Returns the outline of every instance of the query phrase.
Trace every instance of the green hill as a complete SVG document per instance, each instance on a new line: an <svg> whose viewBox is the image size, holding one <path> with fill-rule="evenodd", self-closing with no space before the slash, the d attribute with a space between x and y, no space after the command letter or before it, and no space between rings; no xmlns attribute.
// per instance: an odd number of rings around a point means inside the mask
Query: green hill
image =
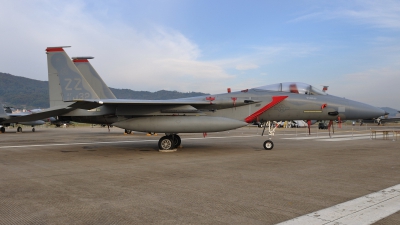
<svg viewBox="0 0 400 225"><path fill-rule="evenodd" d="M0 72L0 102L7 106L11 106L17 108L24 108L28 109L39 108L49 108L48 81L41 81ZM122 99L137 99L158 100L191 97L203 95L208 95L205 93L197 92L181 93L183 92L161 90L156 92L140 91L135 91L128 89L120 89L110 88L116 97Z"/></svg>
<svg viewBox="0 0 400 225"><path fill-rule="evenodd" d="M18 108L44 108L49 107L48 86L48 81L41 81L18 76L14 76L10 74L4 73L0 73L0 100L4 105L11 106Z"/></svg>

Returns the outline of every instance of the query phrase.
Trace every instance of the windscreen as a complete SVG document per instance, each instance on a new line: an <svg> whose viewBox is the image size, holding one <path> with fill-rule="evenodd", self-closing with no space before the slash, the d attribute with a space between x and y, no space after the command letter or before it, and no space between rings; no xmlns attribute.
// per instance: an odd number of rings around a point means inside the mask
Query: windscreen
<svg viewBox="0 0 400 225"><path fill-rule="evenodd" d="M282 83L267 85L255 88L253 89L256 90L261 90L274 91L287 92L299 94L314 95L326 95L326 93L321 90L318 89L311 85L305 83L297 82L286 82Z"/></svg>

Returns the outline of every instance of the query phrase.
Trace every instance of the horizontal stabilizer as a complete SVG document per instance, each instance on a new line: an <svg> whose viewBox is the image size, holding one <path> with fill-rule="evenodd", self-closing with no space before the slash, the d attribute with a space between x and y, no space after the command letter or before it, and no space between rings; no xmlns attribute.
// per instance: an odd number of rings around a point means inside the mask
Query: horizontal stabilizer
<svg viewBox="0 0 400 225"><path fill-rule="evenodd" d="M84 109L88 110L99 107L100 106L101 106L103 105L97 102L83 101L78 101L69 106L77 109Z"/></svg>

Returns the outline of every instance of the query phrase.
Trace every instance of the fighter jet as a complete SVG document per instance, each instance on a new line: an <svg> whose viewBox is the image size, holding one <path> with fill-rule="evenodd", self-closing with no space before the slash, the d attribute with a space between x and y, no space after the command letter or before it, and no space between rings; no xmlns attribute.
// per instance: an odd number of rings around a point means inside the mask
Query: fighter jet
<svg viewBox="0 0 400 225"><path fill-rule="evenodd" d="M385 115L377 118L365 119L360 120L360 125L363 125L365 123L371 123L379 125L385 125L383 124L388 123L399 122L400 120L400 111L398 111L398 114L394 116L390 116L389 113L385 113Z"/></svg>
<svg viewBox="0 0 400 225"><path fill-rule="evenodd" d="M37 125L41 125L46 124L44 120L24 121L18 121L18 119L31 114L39 112L39 109L32 110L27 112L17 113L12 113L11 109L8 107L6 111L1 104L0 105L0 126L1 124L0 132L3 133L5 132L5 127L7 127L15 123L15 124L28 125L32 127L32 132L35 132L35 126ZM22 128L23 127L19 126L17 128L17 132L22 132ZM18 122L10 122L9 123L10 119L16 119L17 121Z"/></svg>
<svg viewBox="0 0 400 225"><path fill-rule="evenodd" d="M118 127L135 131L165 133L158 143L159 149L164 150L176 148L181 142L178 133L203 133L224 131L239 128L255 121L310 120L328 120L345 119L374 118L385 114L383 110L366 104L330 95L308 84L293 82L281 83L227 93L187 98L168 100L143 100L107 98L101 98L94 90L99 88L90 85L98 85L94 82L90 83L82 74L66 54L63 47L49 47L46 49L48 64L50 100L50 106L55 107L63 106L71 111L62 115L88 122L97 121L106 121ZM265 149L273 149L273 141L266 140L263 145Z"/></svg>

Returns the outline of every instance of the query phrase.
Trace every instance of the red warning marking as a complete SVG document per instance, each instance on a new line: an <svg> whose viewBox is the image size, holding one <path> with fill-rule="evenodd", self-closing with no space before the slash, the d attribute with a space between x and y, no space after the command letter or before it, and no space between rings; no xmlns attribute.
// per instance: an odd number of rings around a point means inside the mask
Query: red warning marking
<svg viewBox="0 0 400 225"><path fill-rule="evenodd" d="M233 101L233 105L236 106L236 103L237 97L231 97L232 101Z"/></svg>
<svg viewBox="0 0 400 225"><path fill-rule="evenodd" d="M246 118L245 117L245 122L249 123L255 120L256 118L269 109L281 102L289 96L274 96L273 95L272 100L269 104L266 105L262 108L257 111Z"/></svg>
<svg viewBox="0 0 400 225"><path fill-rule="evenodd" d="M322 105L321 108L322 109L326 108L327 106L327 104L326 103Z"/></svg>
<svg viewBox="0 0 400 225"><path fill-rule="evenodd" d="M246 90L241 90L241 92L248 92L248 89L244 89Z"/></svg>
<svg viewBox="0 0 400 225"><path fill-rule="evenodd" d="M215 97L209 96L211 97L206 97L206 100L210 101L210 105L211 104L213 103L211 102L215 100Z"/></svg>

